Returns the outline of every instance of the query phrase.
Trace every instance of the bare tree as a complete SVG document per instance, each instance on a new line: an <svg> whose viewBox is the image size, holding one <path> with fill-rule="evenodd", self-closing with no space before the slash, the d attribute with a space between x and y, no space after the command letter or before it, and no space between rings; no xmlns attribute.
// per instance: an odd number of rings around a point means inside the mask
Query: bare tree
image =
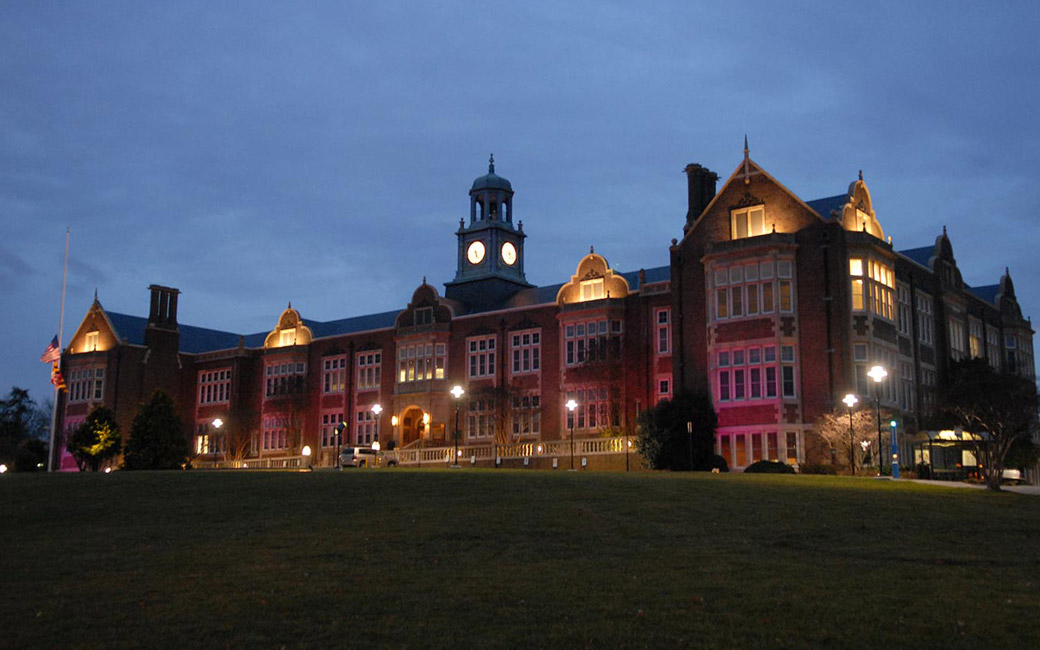
<svg viewBox="0 0 1040 650"><path fill-rule="evenodd" d="M973 359L952 364L941 387L941 412L948 422L958 425L969 432L977 459L985 459L982 469L987 486L994 491L1000 491L1006 457L1011 448L1019 441L1029 441L1037 425L1038 394L1036 384L1020 376L994 371L984 359Z"/></svg>
<svg viewBox="0 0 1040 650"><path fill-rule="evenodd" d="M833 411L820 416L813 425L813 429L829 450L831 459L840 467L847 467L854 475L858 467L862 467L861 460L858 460L859 450L864 442L869 443L876 442L877 423L875 409L864 407L852 412L852 423L850 428L849 411L844 407L837 407Z"/></svg>

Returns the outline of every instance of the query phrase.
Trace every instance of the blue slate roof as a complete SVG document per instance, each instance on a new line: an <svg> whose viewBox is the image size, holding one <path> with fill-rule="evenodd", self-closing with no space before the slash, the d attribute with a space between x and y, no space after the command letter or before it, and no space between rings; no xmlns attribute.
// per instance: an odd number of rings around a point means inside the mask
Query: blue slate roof
<svg viewBox="0 0 1040 650"><path fill-rule="evenodd" d="M832 217L831 212L835 210L839 210L849 201L848 194L837 195L808 201L805 203L824 218L828 219Z"/></svg>
<svg viewBox="0 0 1040 650"><path fill-rule="evenodd" d="M899 251L898 253L927 268L930 268L929 261L935 253L935 245Z"/></svg>
<svg viewBox="0 0 1040 650"><path fill-rule="evenodd" d="M977 287L968 287L969 291L976 296L990 304L995 305L997 296L1000 289L1000 284L994 284Z"/></svg>
<svg viewBox="0 0 1040 650"><path fill-rule="evenodd" d="M324 322L304 319L303 323L311 330L315 338L321 338L391 328L395 326L396 319L401 310L396 310ZM180 324L180 352L195 354L237 348L241 334ZM499 309L525 307L555 303L557 295L563 283L521 290L504 304L492 306L482 311L494 311ZM130 344L144 345L144 336L148 321L141 317L107 311L105 312L120 338ZM644 270L647 284L670 280L670 266L663 266ZM263 346L269 331L244 335L245 348L259 348ZM639 290L639 271L621 273L633 291Z"/></svg>
<svg viewBox="0 0 1040 650"><path fill-rule="evenodd" d="M324 322L302 319L305 325L310 328L315 338L319 338L389 328L394 327L397 316L401 310L396 310L374 314L347 318ZM260 345L264 344L262 339Z"/></svg>

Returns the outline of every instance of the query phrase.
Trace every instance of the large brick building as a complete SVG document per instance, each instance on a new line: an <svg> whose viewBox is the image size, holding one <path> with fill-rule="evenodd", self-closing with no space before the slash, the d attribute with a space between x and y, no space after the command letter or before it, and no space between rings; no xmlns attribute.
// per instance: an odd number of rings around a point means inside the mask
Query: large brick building
<svg viewBox="0 0 1040 650"><path fill-rule="evenodd" d="M336 444L394 443L406 461L443 460L457 420L466 457L527 457L555 453L571 432L586 446L608 439L614 443L598 449L621 453L640 411L684 388L711 392L719 417L717 449L735 469L759 459L822 460L809 429L848 392L873 395L866 368L879 363L889 368L881 399L911 434L934 413L936 389L950 360L983 356L995 367L1033 377L1032 328L1019 309L1009 273L990 286L970 287L962 281L945 228L932 246L898 252L887 241L862 176L840 195L804 202L750 159L746 149L743 160L716 194L717 175L699 165L688 165L688 205L682 239L673 240L669 264L622 272L593 250L576 262L575 275L560 284L536 288L526 281L523 222L514 220L512 185L490 169L472 184L468 218L459 219L457 270L442 294L424 280L401 310L328 322L309 321L289 304L267 332L243 335L178 324L178 290L152 285L148 318L107 312L96 299L61 357L69 389L60 402L60 432L71 431L96 403L113 407L123 431L128 432L138 404L159 387L174 395L200 463L231 458L242 463L297 456L305 444L316 450L316 464L333 464ZM448 392L457 383L467 389L463 401ZM347 423L341 441L334 434L338 423ZM564 405L569 398L578 402L573 416Z"/></svg>

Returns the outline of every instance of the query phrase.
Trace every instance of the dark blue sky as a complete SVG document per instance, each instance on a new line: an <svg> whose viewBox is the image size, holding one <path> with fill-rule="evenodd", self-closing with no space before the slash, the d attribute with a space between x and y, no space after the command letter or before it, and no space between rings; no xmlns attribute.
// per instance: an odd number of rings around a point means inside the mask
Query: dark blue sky
<svg viewBox="0 0 1040 650"><path fill-rule="evenodd" d="M424 275L439 288L455 274L455 228L468 209L467 190L494 151L498 172L514 183L516 217L525 221L527 278L538 285L565 281L592 244L619 270L666 265L668 241L680 235L686 208L684 165L697 161L727 177L741 160L744 133L750 136L752 157L804 200L841 193L863 168L881 223L898 249L930 245L946 224L965 279L972 285L994 284L1009 265L1026 314L1040 313L1038 204L1040 9L1032 2L947 3L863 2L838 10L832 2L652 3L384 2L21 3L6 5L0 25L0 167L0 392L19 384L40 398L49 394L48 370L37 358L57 329L65 226L73 230L65 337L80 323L96 289L106 309L145 316L150 282L181 288L180 322L246 333L270 329L289 300L307 318L325 320L403 307Z"/></svg>

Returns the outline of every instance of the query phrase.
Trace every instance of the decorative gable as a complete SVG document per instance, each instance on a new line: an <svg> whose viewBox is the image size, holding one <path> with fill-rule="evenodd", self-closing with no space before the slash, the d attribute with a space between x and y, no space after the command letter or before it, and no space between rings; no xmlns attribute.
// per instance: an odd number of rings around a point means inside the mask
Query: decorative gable
<svg viewBox="0 0 1040 650"><path fill-rule="evenodd" d="M590 246L590 253L582 259L570 281L562 286L557 295L557 304L561 305L610 298L624 298L629 294L630 290L628 283L622 276L614 273L604 257L594 253Z"/></svg>
<svg viewBox="0 0 1040 650"><path fill-rule="evenodd" d="M313 340L313 333L304 323L298 311L292 308L290 303L280 316L276 328L269 333L265 339L264 348L277 348L301 345L307 345Z"/></svg>

